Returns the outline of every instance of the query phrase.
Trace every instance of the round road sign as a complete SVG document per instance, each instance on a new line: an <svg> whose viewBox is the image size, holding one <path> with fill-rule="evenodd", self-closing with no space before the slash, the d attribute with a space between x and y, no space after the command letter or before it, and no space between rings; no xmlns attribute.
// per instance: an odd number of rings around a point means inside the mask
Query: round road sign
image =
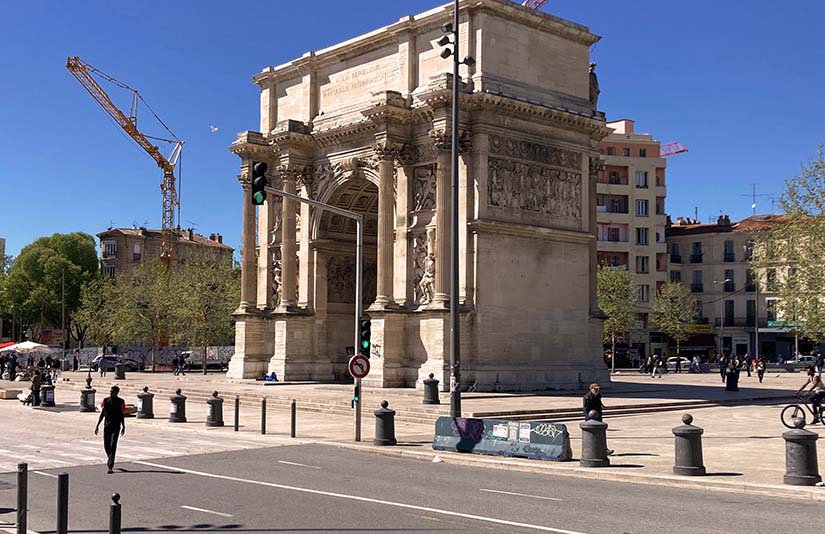
<svg viewBox="0 0 825 534"><path fill-rule="evenodd" d="M361 379L367 376L370 370L370 366L369 359L365 356L361 354L357 354L349 359L348 368L349 372L355 379Z"/></svg>

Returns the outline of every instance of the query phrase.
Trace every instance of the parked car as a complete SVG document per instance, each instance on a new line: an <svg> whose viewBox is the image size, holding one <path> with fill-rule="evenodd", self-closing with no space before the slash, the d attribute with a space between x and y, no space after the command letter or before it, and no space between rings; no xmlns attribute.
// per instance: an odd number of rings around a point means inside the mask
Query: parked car
<svg viewBox="0 0 825 534"><path fill-rule="evenodd" d="M668 371L672 371L676 369L676 365L677 359L681 361L681 371L687 372L690 365L690 360L685 357L671 357L667 359L666 365L667 364Z"/></svg>
<svg viewBox="0 0 825 534"><path fill-rule="evenodd" d="M812 355L801 355L793 362L799 365L807 367L815 364L816 360L816 357Z"/></svg>
<svg viewBox="0 0 825 534"><path fill-rule="evenodd" d="M188 369L202 369L203 365L201 351L194 352L192 351L183 351L180 355L188 365L185 367ZM222 371L226 371L228 368L228 361L222 359L217 359L207 358L207 369L216 369Z"/></svg>
<svg viewBox="0 0 825 534"><path fill-rule="evenodd" d="M115 365L122 360L125 366L125 370L128 372L135 372L141 370L141 365L136 361L119 357L115 355L107 355L103 356L97 356L91 363L91 367L92 371L97 371L102 368L105 371L115 371Z"/></svg>

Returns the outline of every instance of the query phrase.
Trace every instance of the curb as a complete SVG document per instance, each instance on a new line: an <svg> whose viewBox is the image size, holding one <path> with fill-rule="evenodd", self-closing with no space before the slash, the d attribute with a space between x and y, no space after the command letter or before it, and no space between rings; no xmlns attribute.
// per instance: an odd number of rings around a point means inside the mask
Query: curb
<svg viewBox="0 0 825 534"><path fill-rule="evenodd" d="M578 467L563 467L573 462L562 463L546 462L533 463L519 459L508 459L442 451L417 451L386 447L380 447L344 442L317 442L320 444L387 456L415 459L421 461L432 461L433 456L439 456L445 464L481 467L590 479L672 487L686 489L699 489L755 495L770 496L825 502L825 488L792 486L751 483L740 483L710 480L704 477L683 477L667 475L646 475L606 471L602 469L590 469Z"/></svg>

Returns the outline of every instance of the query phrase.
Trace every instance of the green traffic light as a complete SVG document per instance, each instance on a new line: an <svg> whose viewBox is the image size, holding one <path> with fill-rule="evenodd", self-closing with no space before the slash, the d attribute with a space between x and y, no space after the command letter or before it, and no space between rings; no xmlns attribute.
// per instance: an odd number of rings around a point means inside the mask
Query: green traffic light
<svg viewBox="0 0 825 534"><path fill-rule="evenodd" d="M259 191L260 192L255 192L253 196L253 200L256 205L261 205L263 204L265 199L265 195L264 193Z"/></svg>
<svg viewBox="0 0 825 534"><path fill-rule="evenodd" d="M370 344L371 343L367 340L363 340L362 343L362 347L365 348L369 348Z"/></svg>

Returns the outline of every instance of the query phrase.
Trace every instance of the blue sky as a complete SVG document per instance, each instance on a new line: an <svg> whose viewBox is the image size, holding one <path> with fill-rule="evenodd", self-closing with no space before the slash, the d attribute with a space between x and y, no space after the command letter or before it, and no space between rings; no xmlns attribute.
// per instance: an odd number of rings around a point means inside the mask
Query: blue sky
<svg viewBox="0 0 825 534"><path fill-rule="evenodd" d="M249 77L263 69L444 3L437 0L367 0L296 2L284 0L236 4L211 0L118 2L95 0L75 2L29 0L3 3L0 13L0 169L0 237L7 238L7 253L14 254L40 235L80 230L95 234L109 226L160 225L160 170L110 120L65 68L66 57L73 54L138 89L186 145L183 158L182 226L195 226L200 234L219 232L232 247L239 248L241 194L235 179L239 160L226 149L238 131L258 128L258 92ZM600 105L610 119L634 118L638 132L649 132L663 142L679 140L691 150L669 159L668 214L692 216L696 206L703 221L724 212L737 219L751 215L751 183L763 194L781 194L785 178L795 175L825 139L825 98L825 51L821 39L825 18L825 1L800 0L790 9L765 0L730 2L703 0L691 2L588 0L551 0L543 10L586 25L604 38L593 49L602 91ZM770 199L759 198L759 212L770 212ZM114 93L117 104L128 107L124 93ZM150 124L145 114L140 126ZM209 123L220 129L211 134Z"/></svg>

